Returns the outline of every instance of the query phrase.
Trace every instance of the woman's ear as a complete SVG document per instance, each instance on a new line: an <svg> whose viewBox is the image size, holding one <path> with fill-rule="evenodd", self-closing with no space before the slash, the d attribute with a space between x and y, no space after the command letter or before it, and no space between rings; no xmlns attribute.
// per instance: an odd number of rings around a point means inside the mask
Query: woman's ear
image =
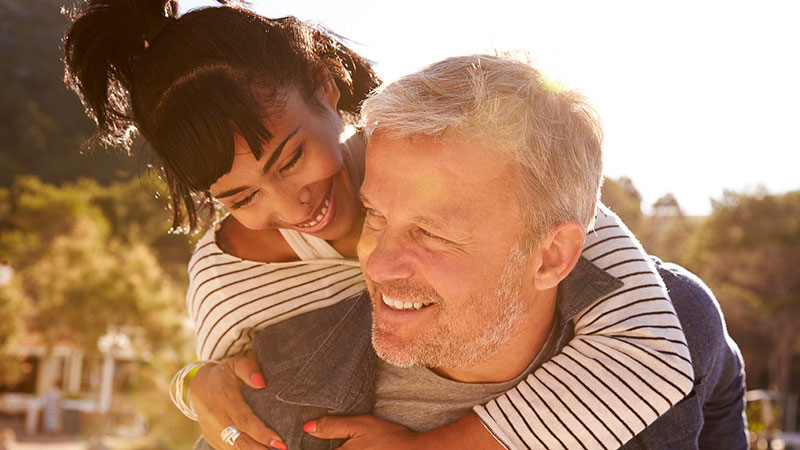
<svg viewBox="0 0 800 450"><path fill-rule="evenodd" d="M329 106L335 111L337 111L337 107L341 94L335 82L334 78L328 69L323 67L317 71L316 78L315 80L319 86L317 94L322 102Z"/></svg>

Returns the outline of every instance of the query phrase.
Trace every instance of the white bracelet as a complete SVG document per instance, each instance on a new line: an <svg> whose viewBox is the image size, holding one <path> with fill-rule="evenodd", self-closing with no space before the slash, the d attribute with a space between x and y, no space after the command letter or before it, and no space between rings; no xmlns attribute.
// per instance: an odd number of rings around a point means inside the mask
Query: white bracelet
<svg viewBox="0 0 800 450"><path fill-rule="evenodd" d="M188 364L181 368L171 379L169 392L171 401L188 419L195 421L199 420L197 414L194 409L190 398L186 401L188 394L188 388L185 388L185 380L188 375L197 368L207 364L219 364L219 361L209 360L200 360Z"/></svg>

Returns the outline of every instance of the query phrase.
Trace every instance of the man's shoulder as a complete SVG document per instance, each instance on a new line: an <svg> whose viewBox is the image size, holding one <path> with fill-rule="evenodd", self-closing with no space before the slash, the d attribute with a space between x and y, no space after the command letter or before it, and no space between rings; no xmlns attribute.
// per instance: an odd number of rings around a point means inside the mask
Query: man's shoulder
<svg viewBox="0 0 800 450"><path fill-rule="evenodd" d="M714 358L723 346L727 346L726 337L727 333L723 316L719 303L707 285L698 277L688 270L674 263L664 263L656 261L658 271L664 281L686 337L696 371L712 363Z"/></svg>
<svg viewBox="0 0 800 450"><path fill-rule="evenodd" d="M695 373L694 387L690 393L622 448L629 450L644 448L669 449L698 449L725 448L738 449L747 447L746 428L742 417L744 393L742 362L737 347L728 336L723 316L718 302L706 284L695 275L679 265L656 261L656 266L666 286L686 337Z"/></svg>

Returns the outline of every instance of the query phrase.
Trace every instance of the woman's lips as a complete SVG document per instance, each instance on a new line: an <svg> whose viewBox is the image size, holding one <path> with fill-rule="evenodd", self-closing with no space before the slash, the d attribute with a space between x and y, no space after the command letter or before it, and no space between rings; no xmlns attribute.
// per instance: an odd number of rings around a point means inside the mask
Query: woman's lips
<svg viewBox="0 0 800 450"><path fill-rule="evenodd" d="M308 221L293 225L292 228L310 234L318 232L325 228L331 221L334 216L335 204L335 199L333 193L333 187L332 185L324 199L313 213Z"/></svg>

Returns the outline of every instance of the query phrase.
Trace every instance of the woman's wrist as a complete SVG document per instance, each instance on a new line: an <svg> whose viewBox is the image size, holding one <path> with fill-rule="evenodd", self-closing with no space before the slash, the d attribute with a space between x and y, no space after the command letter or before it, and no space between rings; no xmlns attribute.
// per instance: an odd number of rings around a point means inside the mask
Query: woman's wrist
<svg viewBox="0 0 800 450"><path fill-rule="evenodd" d="M507 450L506 446L496 439L473 411L466 415L447 425L418 434L416 441L415 449L460 450L466 448L477 448L491 450Z"/></svg>
<svg viewBox="0 0 800 450"><path fill-rule="evenodd" d="M219 361L207 360L199 360L187 364L177 371L170 381L170 398L175 406L190 420L197 421L197 414L193 407L189 394L190 389L186 381L190 382L197 370L206 365L213 364L219 364Z"/></svg>

